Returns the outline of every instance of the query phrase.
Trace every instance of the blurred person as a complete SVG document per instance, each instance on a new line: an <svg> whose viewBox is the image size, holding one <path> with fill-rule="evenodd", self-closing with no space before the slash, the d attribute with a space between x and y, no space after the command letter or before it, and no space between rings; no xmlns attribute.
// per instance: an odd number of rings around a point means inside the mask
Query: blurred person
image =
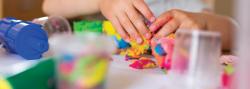
<svg viewBox="0 0 250 89"><path fill-rule="evenodd" d="M130 40L134 40L138 42L138 43L142 43L143 39L143 38L150 39L151 39L152 35L152 34L145 23L145 19L146 20L150 22L154 22L158 16L165 12L166 11L173 9L179 9L187 11L193 12L212 11L213 7L213 0L45 0L43 6L43 11L49 15L62 15L62 16L70 18L83 15L88 15L100 12L110 21L111 21L113 25L121 36L124 39L129 42Z"/></svg>
<svg viewBox="0 0 250 89"><path fill-rule="evenodd" d="M236 24L231 18L213 13L214 0L44 0L43 7L44 12L49 15L60 15L68 18L72 18L78 16L95 14L96 13L101 12L103 16L111 22L123 39L128 42L134 39L138 43L142 43L143 38L149 39L154 38L152 39L157 39L168 35L175 32L180 29L198 29L208 31L212 31L219 32L222 37L222 46L223 50L231 50L233 39L234 30L236 29ZM153 24L148 28L145 21L148 21ZM229 62L226 59L225 62Z"/></svg>

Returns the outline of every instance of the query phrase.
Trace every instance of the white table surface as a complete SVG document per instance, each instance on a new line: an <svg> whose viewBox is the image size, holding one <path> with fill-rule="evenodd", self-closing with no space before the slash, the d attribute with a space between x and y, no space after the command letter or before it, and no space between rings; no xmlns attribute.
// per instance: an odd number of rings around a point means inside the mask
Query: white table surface
<svg viewBox="0 0 250 89"><path fill-rule="evenodd" d="M110 63L109 70L107 77L106 85L106 89L164 89L168 88L169 89L173 89L172 86L173 86L173 82L170 82L171 78L170 80L169 75L167 75L158 68L152 69L147 69L141 70L133 69L129 67L129 62L125 61L123 56L119 56L115 55L113 57L114 60ZM35 61L19 60L14 60L8 58L8 57L6 58L0 58L0 71L1 69L0 73L7 75L15 75L15 74L23 71L23 69L25 69L37 63L35 59ZM9 69L6 69L6 66L12 66L7 68ZM170 88L167 87L172 87ZM21 67L21 71L20 69Z"/></svg>
<svg viewBox="0 0 250 89"><path fill-rule="evenodd" d="M167 75L160 70L160 68L150 69L139 70L133 69L129 67L129 62L125 61L123 56L113 56L113 62L111 62L110 69L108 73L107 80L107 89L163 89L170 88L172 86L173 82L169 82L172 80Z"/></svg>

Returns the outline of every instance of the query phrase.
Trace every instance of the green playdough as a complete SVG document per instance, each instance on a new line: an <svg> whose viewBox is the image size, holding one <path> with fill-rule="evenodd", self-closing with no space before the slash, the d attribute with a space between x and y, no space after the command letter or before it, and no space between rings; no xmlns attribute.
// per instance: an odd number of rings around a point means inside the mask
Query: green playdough
<svg viewBox="0 0 250 89"><path fill-rule="evenodd" d="M73 25L74 33L78 34L83 32L87 32L85 31L89 32L102 33L102 21L93 21L83 20L81 21L77 21L73 23Z"/></svg>
<svg viewBox="0 0 250 89"><path fill-rule="evenodd" d="M226 67L225 65L225 70L227 74L231 74L235 72L233 71L235 71L233 66L231 65L227 65Z"/></svg>
<svg viewBox="0 0 250 89"><path fill-rule="evenodd" d="M38 64L35 66L21 73L11 77L7 78L8 82L10 83L13 88L14 89L56 89L54 82L55 84L54 74L55 76L55 63L53 59L51 57L50 59L46 59L42 61Z"/></svg>

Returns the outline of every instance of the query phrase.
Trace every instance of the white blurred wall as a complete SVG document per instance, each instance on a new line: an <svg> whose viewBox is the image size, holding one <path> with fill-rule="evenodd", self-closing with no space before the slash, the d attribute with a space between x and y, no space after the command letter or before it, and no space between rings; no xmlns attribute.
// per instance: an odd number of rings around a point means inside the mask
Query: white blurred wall
<svg viewBox="0 0 250 89"><path fill-rule="evenodd" d="M236 0L236 7L235 12L237 19L238 20L240 25L240 29L238 31L238 36L237 43L238 53L240 58L241 59L237 60L238 64L237 71L237 80L234 81L236 81L237 89L250 89L250 69L249 71L250 63L250 28L250 12L249 7L250 9L249 3L250 5L250 0Z"/></svg>

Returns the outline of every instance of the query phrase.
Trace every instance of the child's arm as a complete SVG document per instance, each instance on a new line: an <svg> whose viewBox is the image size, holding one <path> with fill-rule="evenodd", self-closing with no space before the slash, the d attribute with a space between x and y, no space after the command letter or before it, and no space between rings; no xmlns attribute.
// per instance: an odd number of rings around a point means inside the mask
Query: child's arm
<svg viewBox="0 0 250 89"><path fill-rule="evenodd" d="M145 23L145 21L144 17L148 20L152 22L156 19L144 0L45 0L43 5L43 9L46 14L53 15L61 15L65 17L73 17L81 15L91 14L96 12L101 11L104 16L109 20L110 20L116 29L117 31L121 36L121 37L127 41L132 40L130 39L135 40L139 43L142 43L143 39L143 37L149 39L150 39L152 35L149 31Z"/></svg>
<svg viewBox="0 0 250 89"><path fill-rule="evenodd" d="M222 44L223 50L231 50L233 45L231 44L233 44L233 40L235 32L235 31L237 28L237 24L229 17L218 15L206 13L203 14L205 15L203 15L206 20L207 25L207 29L210 31L216 31L220 33L221 33L222 40Z"/></svg>
<svg viewBox="0 0 250 89"><path fill-rule="evenodd" d="M86 15L96 13L99 11L99 1L101 0L44 0L43 5L43 10L46 14L51 15L58 15L70 18L73 17L79 16L82 15Z"/></svg>
<svg viewBox="0 0 250 89"><path fill-rule="evenodd" d="M154 37L156 39L160 37L164 37L174 32L178 29L198 29L210 31L215 31L221 33L222 39L223 49L226 50L230 50L232 46L233 34L234 30L236 29L236 25L231 19L227 17L214 14L210 13L195 13L187 12L179 10L173 10L169 11L160 16L150 27L151 32L152 31L155 31L160 28L160 29L156 34Z"/></svg>

